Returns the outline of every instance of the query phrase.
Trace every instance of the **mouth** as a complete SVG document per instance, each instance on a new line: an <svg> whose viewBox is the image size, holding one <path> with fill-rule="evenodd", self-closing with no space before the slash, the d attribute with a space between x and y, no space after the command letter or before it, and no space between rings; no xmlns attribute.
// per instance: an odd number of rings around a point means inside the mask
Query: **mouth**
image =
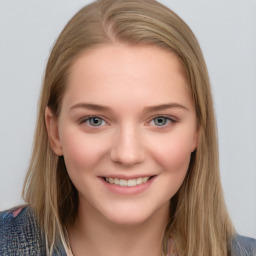
<svg viewBox="0 0 256 256"><path fill-rule="evenodd" d="M146 177L140 177L133 179L122 179L111 177L103 177L104 181L110 184L111 184L123 187L134 187L139 186L146 183L150 180L156 176L148 176Z"/></svg>

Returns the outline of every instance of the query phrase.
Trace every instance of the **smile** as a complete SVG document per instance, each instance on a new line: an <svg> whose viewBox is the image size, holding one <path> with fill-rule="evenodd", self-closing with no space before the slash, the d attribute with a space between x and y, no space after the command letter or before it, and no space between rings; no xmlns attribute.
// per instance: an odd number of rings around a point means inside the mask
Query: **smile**
<svg viewBox="0 0 256 256"><path fill-rule="evenodd" d="M105 176L104 180L108 183L118 185L124 187L134 187L145 183L153 177L141 177L134 179L127 179L111 178L106 178Z"/></svg>

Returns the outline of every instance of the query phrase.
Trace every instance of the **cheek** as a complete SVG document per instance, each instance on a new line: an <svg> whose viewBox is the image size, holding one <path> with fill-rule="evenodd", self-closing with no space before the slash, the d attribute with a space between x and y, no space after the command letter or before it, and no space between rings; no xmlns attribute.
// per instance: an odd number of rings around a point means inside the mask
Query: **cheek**
<svg viewBox="0 0 256 256"><path fill-rule="evenodd" d="M190 147L191 145L186 139L178 138L177 139L165 140L162 141L161 145L159 144L155 148L154 154L154 158L155 162L157 162L163 172L161 174L163 179L161 195L162 198L167 198L169 199L173 197L180 188L186 176L188 170L191 157L191 152Z"/></svg>
<svg viewBox="0 0 256 256"><path fill-rule="evenodd" d="M60 135L61 142L65 161L68 172L72 172L81 170L81 171L85 170L89 168L93 168L93 166L97 164L104 153L104 148L100 139L91 138L90 136L86 136L86 134L80 131L69 129L65 129Z"/></svg>
<svg viewBox="0 0 256 256"><path fill-rule="evenodd" d="M173 135L164 137L158 140L158 143L155 143L154 147L152 147L154 150L152 154L157 162L165 169L170 171L174 173L181 172L183 173L187 171L190 161L191 153L194 149L194 144L195 146L194 140L191 136L187 136L184 133L183 136L176 136L174 133Z"/></svg>

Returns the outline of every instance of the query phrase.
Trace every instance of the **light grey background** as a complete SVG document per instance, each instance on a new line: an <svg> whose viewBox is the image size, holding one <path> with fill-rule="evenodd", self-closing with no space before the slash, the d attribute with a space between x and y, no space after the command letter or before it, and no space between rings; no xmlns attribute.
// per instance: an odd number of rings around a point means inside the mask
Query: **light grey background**
<svg viewBox="0 0 256 256"><path fill-rule="evenodd" d="M256 237L256 78L256 0L162 0L161 2L167 5L179 14L189 25L197 36L203 50L208 67L212 84L219 131L220 159L221 173L225 196L228 208L233 221L239 233L249 236ZM24 1L16 0L0 0L0 163L0 210L22 203L20 196L23 181L30 157L36 115L37 101L44 70L50 50L56 38L66 23L78 9L89 2L80 0L28 0Z"/></svg>

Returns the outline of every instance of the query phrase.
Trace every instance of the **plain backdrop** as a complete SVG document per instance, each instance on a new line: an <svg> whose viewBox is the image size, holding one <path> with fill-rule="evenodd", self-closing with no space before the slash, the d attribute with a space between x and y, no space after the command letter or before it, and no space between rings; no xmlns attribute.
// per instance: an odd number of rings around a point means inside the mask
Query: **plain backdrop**
<svg viewBox="0 0 256 256"><path fill-rule="evenodd" d="M232 219L239 233L248 236L256 237L256 74L256 0L161 0L165 4L175 11L185 20L195 33L200 43L208 66L213 91L219 134L220 162L222 180L226 202ZM44 70L51 47L67 21L74 15L77 10L89 2L80 0L28 0L24 1L16 0L0 0L0 163L0 210L14 206L23 202L20 195L25 174L29 162L36 117L37 102Z"/></svg>

